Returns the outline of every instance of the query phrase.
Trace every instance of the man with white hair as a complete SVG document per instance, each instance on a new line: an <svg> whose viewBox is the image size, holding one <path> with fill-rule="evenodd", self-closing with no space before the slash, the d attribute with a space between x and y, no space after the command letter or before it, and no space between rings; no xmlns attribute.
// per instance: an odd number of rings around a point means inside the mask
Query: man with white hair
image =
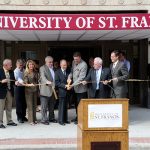
<svg viewBox="0 0 150 150"><path fill-rule="evenodd" d="M110 91L109 87L105 84L105 81L111 79L111 75L110 70L109 68L103 68L102 65L103 62L101 58L100 57L96 57L94 60L94 63L93 68L90 69L87 76L86 77L82 83L84 85L88 83L88 82L90 83L89 86L89 90L90 90L89 94L89 98L108 98L110 96L110 92L108 91Z"/></svg>
<svg viewBox="0 0 150 150"><path fill-rule="evenodd" d="M14 72L11 70L12 66L12 61L9 59L5 59L3 62L3 68L0 69L0 128L5 128L5 126L3 124L3 120L4 108L6 112L7 124L7 125L12 126L17 126L17 124L12 121L12 104L14 93L14 85L15 81Z"/></svg>
<svg viewBox="0 0 150 150"><path fill-rule="evenodd" d="M47 56L45 59L45 65L41 66L40 69L40 80L41 84L48 84L46 85L41 85L40 89L40 93L41 109L41 117L42 115L41 123L45 125L49 125L49 121L50 122L56 123L57 122L54 117L54 100L52 96L53 96L53 94L52 85L54 88L55 84L54 86L55 80L55 74L53 68L53 58L51 56ZM47 117L47 109L49 112L49 117Z"/></svg>

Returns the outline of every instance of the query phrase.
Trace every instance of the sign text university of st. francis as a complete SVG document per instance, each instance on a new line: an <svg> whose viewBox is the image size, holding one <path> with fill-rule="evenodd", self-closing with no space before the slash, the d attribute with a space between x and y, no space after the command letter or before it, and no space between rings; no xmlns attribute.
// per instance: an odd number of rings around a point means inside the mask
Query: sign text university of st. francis
<svg viewBox="0 0 150 150"><path fill-rule="evenodd" d="M150 29L150 14L0 14L0 30L124 30L143 29Z"/></svg>

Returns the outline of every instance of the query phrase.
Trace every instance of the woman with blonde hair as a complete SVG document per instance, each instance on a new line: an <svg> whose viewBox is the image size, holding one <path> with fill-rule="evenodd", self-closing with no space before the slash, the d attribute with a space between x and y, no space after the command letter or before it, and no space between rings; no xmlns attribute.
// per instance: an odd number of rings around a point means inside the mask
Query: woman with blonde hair
<svg viewBox="0 0 150 150"><path fill-rule="evenodd" d="M33 125L37 124L36 117L36 112L37 100L38 86L34 85L37 84L38 84L38 75L39 77L37 70L36 72L35 62L32 60L28 60L26 64L26 68L24 73L24 77L25 93L27 106L28 112L28 122L32 125Z"/></svg>

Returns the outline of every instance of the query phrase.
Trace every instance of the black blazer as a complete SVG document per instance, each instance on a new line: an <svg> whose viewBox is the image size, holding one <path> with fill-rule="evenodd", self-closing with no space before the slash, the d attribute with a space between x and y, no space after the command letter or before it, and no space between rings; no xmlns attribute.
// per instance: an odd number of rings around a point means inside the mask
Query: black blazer
<svg viewBox="0 0 150 150"><path fill-rule="evenodd" d="M91 81L94 83L89 84L89 96L90 98L94 98L95 96L97 83L96 85L96 70L93 68L92 67L89 71L87 77L83 80L87 81ZM104 84L100 82L99 85L99 98L106 98L110 97L110 88L106 85L104 85ZM102 68L101 77L100 76L100 81L108 80L111 79L111 72L109 68Z"/></svg>
<svg viewBox="0 0 150 150"><path fill-rule="evenodd" d="M0 99L5 99L6 97L8 86L7 88L7 83L2 83L0 82ZM0 69L0 80L1 82L3 79L7 79L6 78L5 74L4 69ZM14 95L14 86L15 82L10 82L11 84L10 83L11 88L10 91L13 97ZM10 78L11 80L15 80L14 73L11 69L9 72Z"/></svg>
<svg viewBox="0 0 150 150"><path fill-rule="evenodd" d="M58 88L59 97L65 97L67 93L67 91L65 87L65 86L67 83L67 79L70 72L68 71L70 70L66 70L66 75L64 75L61 69L58 69L55 73L55 85L57 90Z"/></svg>

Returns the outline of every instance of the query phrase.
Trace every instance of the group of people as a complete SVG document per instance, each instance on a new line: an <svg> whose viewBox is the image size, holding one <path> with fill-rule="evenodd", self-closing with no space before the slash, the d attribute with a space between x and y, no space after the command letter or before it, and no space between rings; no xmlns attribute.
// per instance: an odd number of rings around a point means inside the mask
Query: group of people
<svg viewBox="0 0 150 150"><path fill-rule="evenodd" d="M29 60L26 62L26 66L24 69L24 61L19 58L16 63L16 68L13 72L12 67L12 61L9 59L5 59L3 62L3 68L0 69L0 128L6 128L3 123L3 118L4 110L6 111L7 125L10 126L18 126L12 119L11 112L12 114L12 101L14 96L16 103L16 111L17 119L19 123L23 123L27 121L32 125L38 124L36 117L37 98L39 94L40 99L41 109L41 123L48 126L50 122L57 123L57 122L61 125L69 124L67 109L68 101L68 94L73 90L75 94L76 98L75 109L76 107L76 115L78 105L81 99L88 98L125 98L127 95L127 86L125 80L127 80L129 76L129 64L125 63L126 61L121 60L120 53L119 51L113 51L110 56L112 63L109 68L103 68L103 61L100 57L96 57L93 61L91 59L91 67L89 70L87 64L81 57L80 51L73 54L73 59L72 66L71 70L67 68L67 62L64 58L60 62L60 68L54 71L53 64L53 59L50 55L45 58L45 64L39 68L39 71L37 71L35 63L33 60ZM59 104L58 109L58 120L55 119L54 108L55 105L56 91L58 91ZM77 115L72 121L76 124L78 124ZM26 119L26 108L28 113L28 117Z"/></svg>

